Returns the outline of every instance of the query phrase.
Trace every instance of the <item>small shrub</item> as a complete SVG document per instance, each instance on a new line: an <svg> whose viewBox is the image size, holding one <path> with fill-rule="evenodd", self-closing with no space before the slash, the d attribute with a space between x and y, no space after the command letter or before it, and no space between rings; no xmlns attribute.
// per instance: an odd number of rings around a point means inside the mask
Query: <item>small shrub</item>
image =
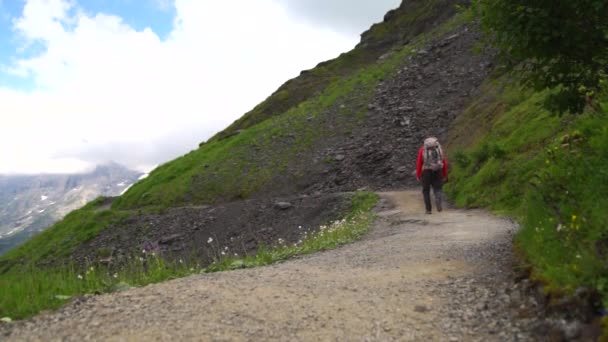
<svg viewBox="0 0 608 342"><path fill-rule="evenodd" d="M496 143L486 142L473 152L473 157L477 164L480 165L492 158L501 159L506 155L506 151L496 144Z"/></svg>
<svg viewBox="0 0 608 342"><path fill-rule="evenodd" d="M466 169L471 163L471 158L467 154L462 151L456 151L453 156L453 159L457 166L463 169Z"/></svg>
<svg viewBox="0 0 608 342"><path fill-rule="evenodd" d="M537 279L543 281L550 292L562 295L574 292L578 287L591 287L603 296L604 308L608 308L608 217L605 212L608 207L607 187L608 171L608 116L600 114L593 108L578 116L553 116L543 110L543 100L550 92L524 93L530 96L514 96L512 87L495 100L504 104L506 94L509 101L523 101L519 103L509 103L507 109L492 119L493 125L473 148L463 151L463 155L469 156L474 167L468 165L465 157L455 154L453 168L450 173L451 182L447 184L446 190L458 205L486 207L517 218L522 227L516 236L515 244L518 251L529 265ZM602 104L608 103L608 94L604 94L600 100ZM461 122L460 125L471 125L475 122Z"/></svg>

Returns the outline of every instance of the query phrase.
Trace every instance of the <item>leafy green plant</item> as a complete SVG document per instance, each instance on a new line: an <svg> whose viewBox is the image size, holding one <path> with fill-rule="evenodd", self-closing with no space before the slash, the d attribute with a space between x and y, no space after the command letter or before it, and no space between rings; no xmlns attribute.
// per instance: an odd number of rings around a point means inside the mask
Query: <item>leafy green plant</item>
<svg viewBox="0 0 608 342"><path fill-rule="evenodd" d="M534 278L545 283L547 288L555 293L571 293L581 286L593 288L602 295L608 307L608 217L604 211L608 206L608 184L608 117L592 111L575 116L556 117L543 109L543 100L551 92L541 92L521 97L510 94L520 88L510 85L502 94L497 96L489 89L494 103L489 102L486 108L495 108L498 101L507 108L491 118L493 124L470 146L460 148L458 159L466 161L454 163L446 190L458 205L484 207L516 217L522 226L516 237L516 248L531 269ZM469 116L469 121L460 121L459 125L473 125L477 116ZM608 102L608 92L599 95L600 104ZM452 141L450 145L459 148L459 141ZM474 161L470 165L466 160Z"/></svg>
<svg viewBox="0 0 608 342"><path fill-rule="evenodd" d="M587 103L595 98L601 87L599 81L608 74L608 2L601 0L584 0L555 3L555 1L545 0L531 2L524 0L474 0L473 10L479 15L482 26L489 34L489 40L500 49L506 66L517 74L525 85L538 90L553 89L554 91L546 96L545 103L547 108L554 112L562 112L582 113Z"/></svg>
<svg viewBox="0 0 608 342"><path fill-rule="evenodd" d="M467 154L460 150L454 153L452 159L455 162L459 168L464 169L468 167L471 163L471 158Z"/></svg>

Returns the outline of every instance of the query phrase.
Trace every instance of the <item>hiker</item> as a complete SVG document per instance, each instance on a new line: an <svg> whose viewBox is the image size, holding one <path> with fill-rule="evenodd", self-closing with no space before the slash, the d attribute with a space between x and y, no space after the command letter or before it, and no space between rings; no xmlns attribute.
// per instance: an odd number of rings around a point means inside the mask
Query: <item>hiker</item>
<svg viewBox="0 0 608 342"><path fill-rule="evenodd" d="M425 139L424 144L419 150L417 161L416 176L418 181L422 181L424 202L426 209L426 214L432 214L432 209L430 191L432 185L435 198L436 208L438 212L442 212L442 189L443 183L447 181L447 161L445 155L437 138L433 137Z"/></svg>

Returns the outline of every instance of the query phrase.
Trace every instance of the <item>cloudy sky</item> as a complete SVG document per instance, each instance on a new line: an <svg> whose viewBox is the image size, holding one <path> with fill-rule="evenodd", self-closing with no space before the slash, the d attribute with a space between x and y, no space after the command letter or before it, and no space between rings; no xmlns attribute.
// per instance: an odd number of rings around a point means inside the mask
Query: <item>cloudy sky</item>
<svg viewBox="0 0 608 342"><path fill-rule="evenodd" d="M172 159L197 147L199 143L225 127L263 100L285 81L323 61L349 50L358 42L360 33L382 18L386 11L399 5L399 0L28 0L0 0L0 173L80 172L96 164L112 160L142 170Z"/></svg>

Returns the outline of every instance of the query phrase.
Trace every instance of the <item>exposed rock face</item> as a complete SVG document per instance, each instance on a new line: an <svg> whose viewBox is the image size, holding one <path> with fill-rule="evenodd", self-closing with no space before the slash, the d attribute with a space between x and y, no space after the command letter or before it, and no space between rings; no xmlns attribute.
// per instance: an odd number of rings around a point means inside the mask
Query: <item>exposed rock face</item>
<svg viewBox="0 0 608 342"><path fill-rule="evenodd" d="M82 264L99 261L110 254L112 266L117 266L144 251L158 253L169 258L195 258L203 264L225 256L232 256L236 253L241 256L254 252L260 246L274 246L278 244L293 244L319 229L323 225L343 217L350 207L350 196L346 194L330 194L316 197L294 197L279 201L268 199L238 201L221 205L211 206L172 208L159 213L140 214L113 225L101 232L97 237L81 246L73 253L72 259Z"/></svg>
<svg viewBox="0 0 608 342"><path fill-rule="evenodd" d="M325 180L311 185L307 191L350 191L366 186L376 189L388 189L416 185L416 180L413 176L418 150L427 136L436 136L443 142L447 142L447 130L451 123L466 107L481 84L488 76L491 70L493 57L492 51L477 53L472 51L481 36L472 28L464 26L437 39L415 53L395 75L381 83L367 107L366 120L347 138L337 142L327 150L319 152L318 159L322 159L325 152L333 156L340 155L340 162L332 164L330 168L317 170Z"/></svg>
<svg viewBox="0 0 608 342"><path fill-rule="evenodd" d="M444 22L456 13L456 6L465 4L469 2L465 0L404 0L398 8L390 11L385 15L382 23L375 24L367 31L361 34L361 42L356 46L364 48L374 51L385 51L395 45L405 45L414 37L422 33L431 31L439 23ZM381 35L377 32L383 25L398 29L389 30L387 34ZM409 20L404 19L413 17L419 19L414 26L410 25Z"/></svg>
<svg viewBox="0 0 608 342"><path fill-rule="evenodd" d="M100 196L116 196L138 180L141 173L129 170L122 166L114 163L99 166L90 173L69 175L0 176L0 255L17 245L27 240L34 234L43 230L73 210L80 208L88 202Z"/></svg>

